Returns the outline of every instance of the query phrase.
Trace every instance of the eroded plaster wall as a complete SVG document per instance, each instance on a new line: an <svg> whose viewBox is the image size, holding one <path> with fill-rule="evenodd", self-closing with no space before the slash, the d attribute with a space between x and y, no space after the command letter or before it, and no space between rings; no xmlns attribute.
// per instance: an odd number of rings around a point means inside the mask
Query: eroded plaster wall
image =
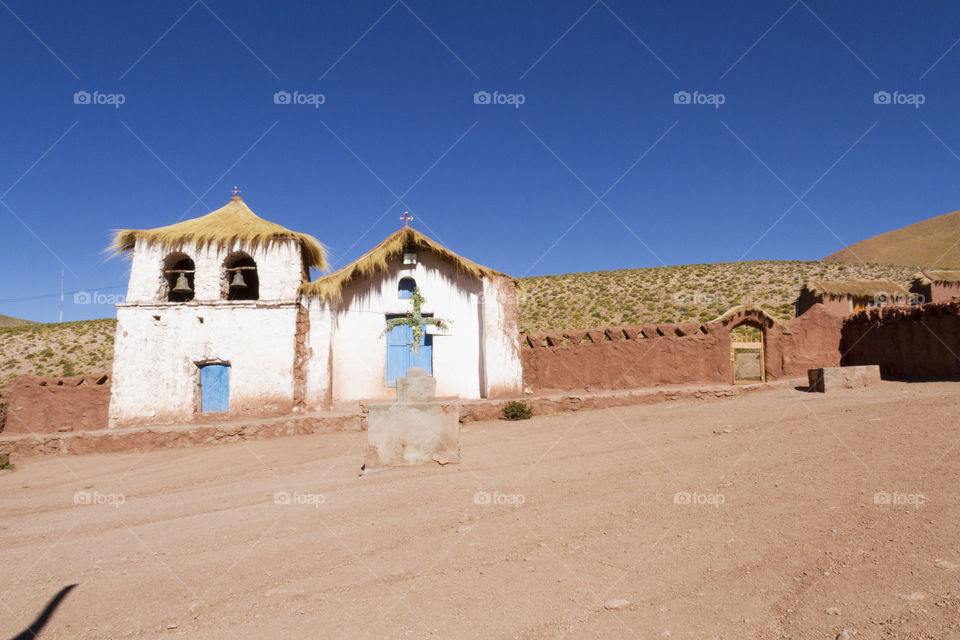
<svg viewBox="0 0 960 640"><path fill-rule="evenodd" d="M483 376L484 397L501 397L521 394L523 385L520 350L518 307L516 295L516 284L511 278L504 276L493 278L485 278L483 282L482 314L483 318L482 348L484 365Z"/></svg>

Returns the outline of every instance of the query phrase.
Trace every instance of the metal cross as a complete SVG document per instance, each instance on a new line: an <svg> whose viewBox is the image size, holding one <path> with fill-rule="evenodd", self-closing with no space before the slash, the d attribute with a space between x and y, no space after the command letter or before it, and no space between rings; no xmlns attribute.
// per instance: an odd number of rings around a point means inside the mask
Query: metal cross
<svg viewBox="0 0 960 640"><path fill-rule="evenodd" d="M232 194L233 192L233 197L237 198L241 192L241 191L236 185L233 189Z"/></svg>
<svg viewBox="0 0 960 640"><path fill-rule="evenodd" d="M403 215L404 216L401 216L400 220L404 222L404 228L409 227L409 221L413 220L413 218L409 213L405 211Z"/></svg>

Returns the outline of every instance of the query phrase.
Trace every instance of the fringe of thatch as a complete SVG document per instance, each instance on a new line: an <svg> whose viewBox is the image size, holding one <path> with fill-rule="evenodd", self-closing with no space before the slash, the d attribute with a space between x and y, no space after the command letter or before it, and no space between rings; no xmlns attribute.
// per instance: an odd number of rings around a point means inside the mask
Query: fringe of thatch
<svg viewBox="0 0 960 640"><path fill-rule="evenodd" d="M504 274L475 263L445 248L414 229L406 227L389 236L377 246L354 262L330 274L311 282L303 283L300 287L300 294L330 300L342 300L342 288L355 279L368 278L379 271L387 271L390 258L400 257L406 248L429 251L454 264L459 272L464 272L475 278L504 276Z"/></svg>
<svg viewBox="0 0 960 640"><path fill-rule="evenodd" d="M854 297L874 297L882 294L893 295L891 294L909 295L908 291L902 286L890 280L846 280L842 281L811 281L803 286L816 295L827 295L835 297L849 296Z"/></svg>
<svg viewBox="0 0 960 640"><path fill-rule="evenodd" d="M933 283L940 283L951 284L960 283L960 270L922 270L916 280L923 285L929 285Z"/></svg>
<svg viewBox="0 0 960 640"><path fill-rule="evenodd" d="M291 231L277 224L264 220L253 213L239 197L235 197L223 207L204 216L163 227L147 230L117 230L110 247L113 256L132 251L138 239L172 248L191 244L199 248L206 245L227 246L236 241L244 242L252 247L269 244L276 241L292 240L300 245L306 274L310 266L321 269L327 268L326 249L320 242L310 235Z"/></svg>

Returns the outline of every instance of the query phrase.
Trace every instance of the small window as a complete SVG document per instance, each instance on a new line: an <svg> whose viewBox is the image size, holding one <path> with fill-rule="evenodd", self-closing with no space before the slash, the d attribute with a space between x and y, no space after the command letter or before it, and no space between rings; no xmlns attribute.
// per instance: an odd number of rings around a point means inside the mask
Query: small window
<svg viewBox="0 0 960 640"><path fill-rule="evenodd" d="M229 300L259 300L259 282L256 264L252 257L243 252L237 252L229 255L224 264L224 280L222 286L223 297Z"/></svg>
<svg viewBox="0 0 960 640"><path fill-rule="evenodd" d="M194 282L195 268L193 260L181 252L170 253L165 259L163 272L165 284L165 297L168 302L185 302L194 299Z"/></svg>
<svg viewBox="0 0 960 640"><path fill-rule="evenodd" d="M398 295L399 299L407 299L411 298L416 287L416 283L414 279L406 276L399 281L398 290Z"/></svg>

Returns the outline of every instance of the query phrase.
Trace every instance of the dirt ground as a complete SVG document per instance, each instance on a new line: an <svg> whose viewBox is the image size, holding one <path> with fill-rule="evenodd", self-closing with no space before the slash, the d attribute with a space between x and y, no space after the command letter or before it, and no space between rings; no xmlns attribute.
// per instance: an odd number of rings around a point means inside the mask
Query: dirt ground
<svg viewBox="0 0 960 640"><path fill-rule="evenodd" d="M508 422L473 422L463 430L463 464L389 470L359 476L365 433L326 434L197 449L21 460L16 471L0 474L3 511L0 520L0 638L22 632L61 588L74 583L40 638L648 638L960 638L960 383L883 383L872 388L821 395L782 389L723 401L662 403ZM605 609L615 598L630 601L623 608Z"/></svg>

